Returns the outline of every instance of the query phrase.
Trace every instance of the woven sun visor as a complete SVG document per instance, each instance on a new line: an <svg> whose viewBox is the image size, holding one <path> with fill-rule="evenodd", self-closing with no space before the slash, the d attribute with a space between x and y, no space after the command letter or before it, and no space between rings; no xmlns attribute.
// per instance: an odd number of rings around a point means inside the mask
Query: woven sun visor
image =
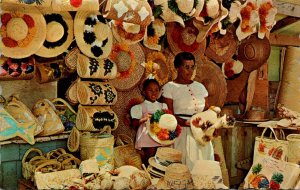
<svg viewBox="0 0 300 190"><path fill-rule="evenodd" d="M204 63L202 64L198 64L197 67L196 75L194 80L199 82L203 84L206 88L208 92L208 96L207 99L208 103L208 107L212 106L216 106L221 107L224 105L226 99L227 93L227 86L225 78L221 70L217 65L210 61L204 61Z"/></svg>

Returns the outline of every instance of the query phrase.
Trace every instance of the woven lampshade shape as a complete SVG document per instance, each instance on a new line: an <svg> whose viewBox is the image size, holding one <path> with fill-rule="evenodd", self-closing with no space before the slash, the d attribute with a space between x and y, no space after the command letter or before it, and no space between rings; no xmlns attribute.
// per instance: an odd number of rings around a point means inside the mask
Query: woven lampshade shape
<svg viewBox="0 0 300 190"><path fill-rule="evenodd" d="M279 103L290 109L295 111L300 112L300 95L299 91L300 85L299 77L300 63L300 49L295 47L288 47L286 51L283 68L282 77L279 93L278 99L278 103Z"/></svg>

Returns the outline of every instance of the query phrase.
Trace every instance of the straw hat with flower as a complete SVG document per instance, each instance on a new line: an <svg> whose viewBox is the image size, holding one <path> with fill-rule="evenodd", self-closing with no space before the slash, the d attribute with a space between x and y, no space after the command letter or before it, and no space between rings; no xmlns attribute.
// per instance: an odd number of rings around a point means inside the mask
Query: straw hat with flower
<svg viewBox="0 0 300 190"><path fill-rule="evenodd" d="M27 5L41 7L50 7L51 5L52 0L2 0L2 3L8 3L22 5Z"/></svg>
<svg viewBox="0 0 300 190"><path fill-rule="evenodd" d="M164 23L162 19L156 18L147 28L146 34L144 38L143 43L146 47L152 50L162 51L161 50L161 42L166 32L166 28Z"/></svg>
<svg viewBox="0 0 300 190"><path fill-rule="evenodd" d="M68 12L56 12L42 11L43 14L45 18L47 25L47 30L46 39L43 45L36 54L37 55L43 57L53 57L57 56L67 50L71 43L72 43L73 37L73 20L71 14Z"/></svg>
<svg viewBox="0 0 300 190"><path fill-rule="evenodd" d="M126 91L131 89L139 83L144 73L144 67L140 64L144 62L145 62L145 56L141 47L139 44L129 45L131 46L129 46L125 44L117 43L113 45L113 47L111 53L109 57L113 62L117 64L117 68L118 72L117 77L111 80L112 85L118 90L121 91Z"/></svg>
<svg viewBox="0 0 300 190"><path fill-rule="evenodd" d="M42 45L46 37L46 22L42 14L37 8L29 6L7 6L2 5L2 9L1 20L2 21L1 32L2 39L1 44L3 44L2 54L8 57L15 58L23 58L28 57L33 54L37 52Z"/></svg>
<svg viewBox="0 0 300 190"><path fill-rule="evenodd" d="M152 115L151 119L147 121L146 125L149 132L150 137L157 142L163 145L169 145L174 143L176 138L180 136L181 130L181 126L179 125L178 124L176 119L174 115L170 114L168 110L158 110Z"/></svg>
<svg viewBox="0 0 300 190"><path fill-rule="evenodd" d="M232 59L228 61L223 63L222 66L222 73L223 73L225 78L227 79L231 79L235 78L237 74L241 73L243 69L243 63L237 60Z"/></svg>
<svg viewBox="0 0 300 190"><path fill-rule="evenodd" d="M146 33L146 30L147 26L130 23L119 21L114 20L116 21L111 21L113 34L117 41L121 43L132 44L138 43L139 41L143 40L144 37Z"/></svg>
<svg viewBox="0 0 300 190"><path fill-rule="evenodd" d="M102 1L94 0L52 0L52 4L51 6L54 12L55 11L98 11L99 9L99 2L101 2Z"/></svg>
<svg viewBox="0 0 300 190"><path fill-rule="evenodd" d="M208 97L207 102L208 100L208 106L217 106L222 107L224 104L226 99L227 93L227 86L225 78L220 68L214 63L210 61L206 60L205 59L203 64L198 64L197 66L195 80L203 84L206 88L208 92Z"/></svg>
<svg viewBox="0 0 300 190"><path fill-rule="evenodd" d="M93 58L98 59L106 58L110 53L112 48L113 39L111 30L107 23L107 20L102 17L98 12L94 12L80 11L76 13L74 24L74 31L77 44L82 53L83 53L89 57Z"/></svg>
<svg viewBox="0 0 300 190"><path fill-rule="evenodd" d="M167 36L168 42L172 51L175 55L179 53L184 51L186 52L190 52L194 54L196 59L203 57L206 46L206 40L201 41L203 42L198 43L196 40L199 31L194 25L192 21L189 21L185 23L185 27L180 26L179 24L174 22L170 23L167 24Z"/></svg>

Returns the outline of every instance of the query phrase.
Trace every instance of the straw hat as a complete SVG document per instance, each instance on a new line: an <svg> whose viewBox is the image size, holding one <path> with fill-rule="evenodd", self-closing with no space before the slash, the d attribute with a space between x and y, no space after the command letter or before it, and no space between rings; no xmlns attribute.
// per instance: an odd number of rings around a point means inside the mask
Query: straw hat
<svg viewBox="0 0 300 190"><path fill-rule="evenodd" d="M195 188L193 183L192 176L187 166L183 164L177 163L176 163L169 165L166 169L165 176L161 178L160 179L156 185L157 188L160 189L193 189Z"/></svg>
<svg viewBox="0 0 300 190"><path fill-rule="evenodd" d="M196 75L194 80L202 83L206 88L208 92L208 105L211 106L217 106L222 107L224 104L226 99L227 93L227 86L226 81L221 70L217 65L210 61L205 60L203 64L198 64L197 66Z"/></svg>
<svg viewBox="0 0 300 190"><path fill-rule="evenodd" d="M112 85L118 90L121 91L127 91L131 89L139 83L144 73L144 67L140 64L144 62L145 62L145 56L143 51L140 45L139 44L129 45L117 43L113 45L112 51L110 55L110 58L113 62L117 64L117 68L118 72L117 77L111 80Z"/></svg>
<svg viewBox="0 0 300 190"><path fill-rule="evenodd" d="M164 23L162 19L156 18L147 28L146 34L144 38L143 43L146 47L152 50L154 50L161 51L161 40L164 35L165 35L166 31L165 23Z"/></svg>
<svg viewBox="0 0 300 190"><path fill-rule="evenodd" d="M149 161L148 159L150 166L151 166L163 172L165 172L167 167L173 163L181 163L182 156L182 152L178 150L168 147L159 147L154 157L149 158Z"/></svg>
<svg viewBox="0 0 300 190"><path fill-rule="evenodd" d="M111 21L111 26L113 34L117 41L121 43L125 43L128 44L128 45L137 43L143 39L146 33L146 30L147 26L130 23L119 21Z"/></svg>
<svg viewBox="0 0 300 190"><path fill-rule="evenodd" d="M196 40L199 31L194 25L192 21L188 21L187 23L186 21L185 27L180 26L179 24L175 22L169 23L167 25L167 36L168 42L172 51L175 55L179 53L184 51L193 53L195 56L195 58L203 57L205 51L206 45L206 40L201 41L199 44Z"/></svg>
<svg viewBox="0 0 300 190"><path fill-rule="evenodd" d="M237 74L241 73L243 69L243 63L237 60L234 60L232 59L222 64L222 72L223 74L226 79L230 79L235 78Z"/></svg>
<svg viewBox="0 0 300 190"><path fill-rule="evenodd" d="M266 33L270 31L275 24L276 24L275 17L277 13L277 9L274 5L272 1L273 0L260 0L262 1L258 1L258 8L259 12L268 12L265 14L260 14L260 20L258 33L258 37L261 39L263 39L265 37Z"/></svg>
<svg viewBox="0 0 300 190"><path fill-rule="evenodd" d="M218 33L214 33L209 39L210 41L208 46L206 50L205 51L205 55L217 63L222 63L230 60L235 53L237 49L238 45L238 41L239 42L233 30L231 31L228 30L226 34L225 35L221 35Z"/></svg>
<svg viewBox="0 0 300 190"><path fill-rule="evenodd" d="M1 16L2 24L1 29L2 43L3 45L2 54L8 57L15 58L23 58L28 57L33 54L37 52L42 45L46 37L46 22L42 14L37 8L29 6L6 6L2 5L2 9L3 11Z"/></svg>
<svg viewBox="0 0 300 190"><path fill-rule="evenodd" d="M22 5L27 5L41 7L50 7L51 5L52 0L2 0L2 3L8 3Z"/></svg>
<svg viewBox="0 0 300 190"><path fill-rule="evenodd" d="M94 12L80 11L76 13L74 24L74 31L77 44L82 53L83 53L89 57L97 59L107 58L110 52L111 52L113 39L111 30L107 23L106 19L103 18L98 12Z"/></svg>
<svg viewBox="0 0 300 190"><path fill-rule="evenodd" d="M47 30L46 39L42 47L36 53L36 55L43 57L54 57L66 51L72 42L73 38L73 20L71 14L68 12L54 12L42 11L43 14L45 18L47 25Z"/></svg>
<svg viewBox="0 0 300 190"><path fill-rule="evenodd" d="M52 0L52 4L51 6L54 12L55 11L98 11L99 9L99 1L97 0Z"/></svg>
<svg viewBox="0 0 300 190"><path fill-rule="evenodd" d="M253 71L257 69L264 64L268 60L271 50L270 42L269 41L266 37L263 39L259 39L256 34L252 34L251 36L246 39L244 39L241 43L238 48L238 51L237 58L243 63L245 71L249 72Z"/></svg>

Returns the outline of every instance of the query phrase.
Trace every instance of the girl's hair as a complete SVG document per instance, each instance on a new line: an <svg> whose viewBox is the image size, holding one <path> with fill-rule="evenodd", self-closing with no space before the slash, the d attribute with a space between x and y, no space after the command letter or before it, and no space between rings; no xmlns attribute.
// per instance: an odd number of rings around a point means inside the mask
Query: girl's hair
<svg viewBox="0 0 300 190"><path fill-rule="evenodd" d="M157 84L157 85L160 89L160 86L157 80L155 79L146 79L143 84L142 90L144 91L148 86L150 83L154 83Z"/></svg>
<svg viewBox="0 0 300 190"><path fill-rule="evenodd" d="M175 69L176 68L180 67L183 63L184 60L193 60L195 64L195 58L193 54L189 52L181 52L179 53L175 56L174 65Z"/></svg>

